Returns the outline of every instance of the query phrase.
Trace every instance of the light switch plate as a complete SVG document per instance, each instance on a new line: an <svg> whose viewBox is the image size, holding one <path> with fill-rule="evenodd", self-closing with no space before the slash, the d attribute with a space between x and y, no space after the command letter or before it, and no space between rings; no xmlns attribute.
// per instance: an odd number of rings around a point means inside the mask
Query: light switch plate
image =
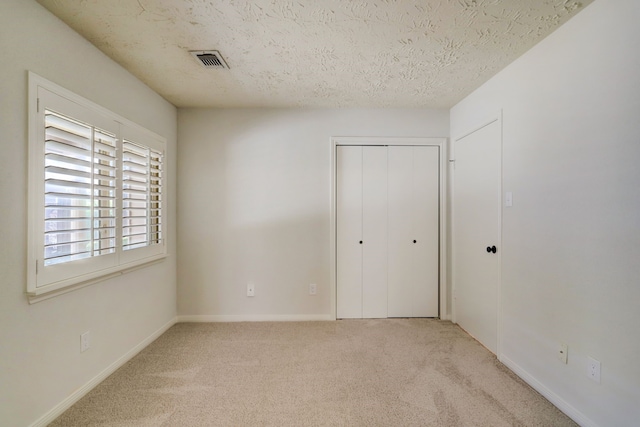
<svg viewBox="0 0 640 427"><path fill-rule="evenodd" d="M568 360L568 345L563 343L559 345L557 356L560 361L565 364L567 364Z"/></svg>

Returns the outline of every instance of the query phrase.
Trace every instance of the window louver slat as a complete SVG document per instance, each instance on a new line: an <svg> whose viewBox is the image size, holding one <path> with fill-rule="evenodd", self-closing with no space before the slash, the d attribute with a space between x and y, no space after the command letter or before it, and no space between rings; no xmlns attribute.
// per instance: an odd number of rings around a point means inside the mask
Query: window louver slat
<svg viewBox="0 0 640 427"><path fill-rule="evenodd" d="M91 165L89 161L85 161L77 158L74 158L58 154L48 153L45 157L45 164L49 166L58 166L66 168L72 167L76 167L80 170L84 170L89 171Z"/></svg>
<svg viewBox="0 0 640 427"><path fill-rule="evenodd" d="M90 138L84 134L80 134L71 132L51 126L46 126L47 137L47 141L55 142L61 145L66 145L74 147L81 149L87 150L87 143Z"/></svg>
<svg viewBox="0 0 640 427"><path fill-rule="evenodd" d="M81 170L77 170L66 168L54 166L45 166L45 173L49 175L57 175L61 177L61 179L65 179L65 177L86 178L85 180L82 180L82 182L87 182L91 175L89 172L85 172Z"/></svg>
<svg viewBox="0 0 640 427"><path fill-rule="evenodd" d="M45 170L45 191L47 194L50 193L49 189L61 188L65 191L60 191L68 194L75 194L86 195L90 194L91 185L88 183L77 182L73 182L71 179L67 180L56 179L50 178L46 178L46 168Z"/></svg>
<svg viewBox="0 0 640 427"><path fill-rule="evenodd" d="M87 162L91 159L90 152L88 149L69 144L62 142L57 141L53 139L48 135L47 136L46 145L48 149L47 152L53 154L59 154L70 159L83 160ZM52 130L49 128L46 131L48 132Z"/></svg>

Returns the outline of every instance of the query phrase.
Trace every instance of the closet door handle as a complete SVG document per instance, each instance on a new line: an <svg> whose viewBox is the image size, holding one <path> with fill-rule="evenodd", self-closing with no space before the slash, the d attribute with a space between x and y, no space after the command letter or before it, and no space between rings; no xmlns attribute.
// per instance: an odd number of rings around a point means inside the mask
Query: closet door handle
<svg viewBox="0 0 640 427"><path fill-rule="evenodd" d="M363 244L363 241L361 240L360 239L359 244Z"/></svg>
<svg viewBox="0 0 640 427"><path fill-rule="evenodd" d="M493 246L489 247L489 245L486 249L487 253L494 253L494 255L497 251L497 250L496 246Z"/></svg>
<svg viewBox="0 0 640 427"><path fill-rule="evenodd" d="M417 244L417 240L413 240L414 245L416 242Z"/></svg>

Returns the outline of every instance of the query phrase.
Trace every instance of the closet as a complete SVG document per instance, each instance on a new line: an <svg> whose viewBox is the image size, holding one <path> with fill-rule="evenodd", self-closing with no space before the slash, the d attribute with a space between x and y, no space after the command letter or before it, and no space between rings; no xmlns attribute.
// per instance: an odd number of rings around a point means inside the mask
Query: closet
<svg viewBox="0 0 640 427"><path fill-rule="evenodd" d="M439 246L439 148L435 146L336 146L336 236L337 318L434 317L438 317Z"/></svg>

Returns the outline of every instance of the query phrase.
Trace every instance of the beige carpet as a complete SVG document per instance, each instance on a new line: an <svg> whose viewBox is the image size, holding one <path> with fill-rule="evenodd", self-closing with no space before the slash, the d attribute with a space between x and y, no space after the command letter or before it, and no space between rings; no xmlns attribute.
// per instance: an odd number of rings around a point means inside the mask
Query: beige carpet
<svg viewBox="0 0 640 427"><path fill-rule="evenodd" d="M57 419L51 426L410 426L576 426L572 421L497 361L492 354L454 324L429 319L390 319L386 320L348 320L334 322L177 324Z"/></svg>

